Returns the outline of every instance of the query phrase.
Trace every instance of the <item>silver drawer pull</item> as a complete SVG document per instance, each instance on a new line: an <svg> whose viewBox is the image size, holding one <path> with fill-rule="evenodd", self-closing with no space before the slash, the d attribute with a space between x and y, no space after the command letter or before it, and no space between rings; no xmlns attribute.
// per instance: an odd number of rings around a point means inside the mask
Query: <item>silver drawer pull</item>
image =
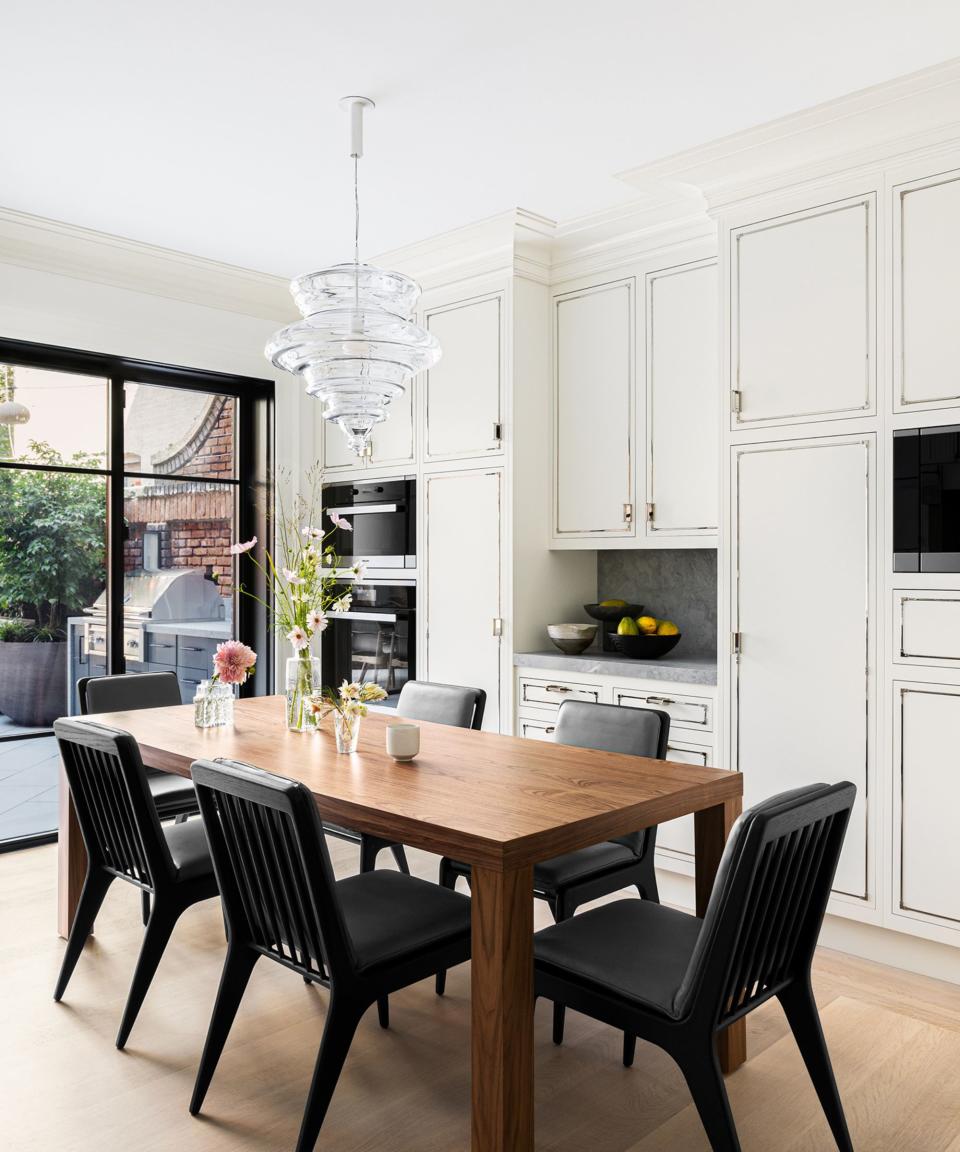
<svg viewBox="0 0 960 1152"><path fill-rule="evenodd" d="M567 686L552 684L548 684L545 689L548 692L565 694L574 690Z"/></svg>
<svg viewBox="0 0 960 1152"><path fill-rule="evenodd" d="M555 726L549 726L544 729L545 734L553 734L555 731Z"/></svg>
<svg viewBox="0 0 960 1152"><path fill-rule="evenodd" d="M650 696L645 698L645 702L651 704L670 705L677 704L675 699L664 697Z"/></svg>

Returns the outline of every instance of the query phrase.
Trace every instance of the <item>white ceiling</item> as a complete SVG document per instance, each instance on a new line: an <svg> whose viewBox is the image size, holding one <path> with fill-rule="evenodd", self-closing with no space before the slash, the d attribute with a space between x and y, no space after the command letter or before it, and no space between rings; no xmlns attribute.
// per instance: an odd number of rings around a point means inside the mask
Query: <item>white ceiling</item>
<svg viewBox="0 0 960 1152"><path fill-rule="evenodd" d="M353 0L166 0L154 6L120 0L5 0L0 26L0 205L264 271L290 275L349 258L352 238L351 164L340 95L369 94L379 106L367 119L366 158L361 162L362 258L519 206L559 220L616 205L634 194L612 174L960 54L960 5L951 0L639 0Z"/></svg>

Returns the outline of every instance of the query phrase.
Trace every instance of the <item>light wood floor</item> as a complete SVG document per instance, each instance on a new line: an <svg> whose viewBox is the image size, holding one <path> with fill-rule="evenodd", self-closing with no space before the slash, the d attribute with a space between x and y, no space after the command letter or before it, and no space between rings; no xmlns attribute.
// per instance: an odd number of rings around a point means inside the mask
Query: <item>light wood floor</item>
<svg viewBox="0 0 960 1152"><path fill-rule="evenodd" d="M140 940L138 895L128 885L116 884L61 1005L51 999L64 944L55 935L55 847L0 855L0 1147L6 1152L260 1152L292 1149L323 1023L327 995L267 961L258 965L200 1119L189 1117L187 1104L224 953L222 921L215 901L188 911L177 928L124 1054L113 1043ZM858 1152L960 1152L960 988L824 951L815 968L818 999ZM469 970L466 965L450 974L447 997L438 1000L428 982L391 998L392 1030L379 1029L374 1011L362 1023L319 1142L319 1152L461 1152L469 1147ZM566 1044L558 1049L550 1041L549 1005L539 1005L536 1023L536 1119L538 1152L707 1152L708 1148L677 1069L662 1052L641 1043L630 1071L619 1064L619 1035L574 1013L568 1016ZM768 1004L749 1018L750 1061L727 1081L745 1152L816 1152L834 1147L779 1007ZM345 874L357 865L353 847L332 841L337 868ZM413 870L435 879L436 859L411 851ZM550 918L538 902L537 925Z"/></svg>

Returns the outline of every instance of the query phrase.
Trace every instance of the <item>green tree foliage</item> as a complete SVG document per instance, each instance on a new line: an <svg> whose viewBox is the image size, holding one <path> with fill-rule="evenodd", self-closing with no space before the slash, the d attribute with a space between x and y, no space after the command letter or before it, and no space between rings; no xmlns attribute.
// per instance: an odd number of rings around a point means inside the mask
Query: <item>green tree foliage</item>
<svg viewBox="0 0 960 1152"><path fill-rule="evenodd" d="M105 586L105 482L102 477L71 472L46 472L0 468L0 609L4 614L32 618L36 623L35 639L55 639L62 635L66 618L92 603ZM30 442L26 462L74 468L103 468L103 457L80 452L65 459L47 443Z"/></svg>

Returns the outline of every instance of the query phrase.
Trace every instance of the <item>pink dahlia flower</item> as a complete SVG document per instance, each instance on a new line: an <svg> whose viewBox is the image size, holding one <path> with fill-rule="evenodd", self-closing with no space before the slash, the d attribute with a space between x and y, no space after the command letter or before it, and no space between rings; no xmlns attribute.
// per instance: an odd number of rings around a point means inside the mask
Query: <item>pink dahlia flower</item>
<svg viewBox="0 0 960 1152"><path fill-rule="evenodd" d="M215 674L214 678L228 684L243 684L255 670L257 656L252 648L236 640L231 640L218 645L213 661Z"/></svg>

